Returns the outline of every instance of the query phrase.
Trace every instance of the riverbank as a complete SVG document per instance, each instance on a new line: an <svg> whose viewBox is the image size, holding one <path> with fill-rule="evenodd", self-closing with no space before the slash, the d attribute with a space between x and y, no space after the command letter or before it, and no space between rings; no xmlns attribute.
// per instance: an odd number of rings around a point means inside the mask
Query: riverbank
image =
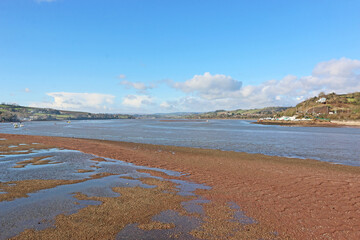
<svg viewBox="0 0 360 240"><path fill-rule="evenodd" d="M360 127L360 121L346 121L336 120L332 120L332 123L335 123L342 126L349 126L356 127Z"/></svg>
<svg viewBox="0 0 360 240"><path fill-rule="evenodd" d="M319 121L315 120L303 121L294 121L274 120L257 120L259 121L253 122L253 124L272 125L291 126L312 127L349 127L360 128L360 122L358 121Z"/></svg>
<svg viewBox="0 0 360 240"><path fill-rule="evenodd" d="M161 168L185 173L190 180L210 186L213 189L205 191L197 190L205 197L217 203L235 202L247 215L260 223L264 228L276 230L282 239L360 239L360 220L358 216L360 212L360 168L333 164L307 159L305 160L235 152L143 144L98 140L52 137L0 134L0 138L4 138L15 141L43 143L47 145L76 150L100 156L124 161L144 166ZM222 228L230 227L225 224Z"/></svg>

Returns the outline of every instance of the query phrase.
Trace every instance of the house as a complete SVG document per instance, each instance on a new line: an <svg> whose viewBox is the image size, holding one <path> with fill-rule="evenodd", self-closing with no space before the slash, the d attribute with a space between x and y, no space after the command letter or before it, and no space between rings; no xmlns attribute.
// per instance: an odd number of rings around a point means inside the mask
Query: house
<svg viewBox="0 0 360 240"><path fill-rule="evenodd" d="M277 120L285 121L289 121L289 117L287 116L283 116L281 117Z"/></svg>
<svg viewBox="0 0 360 240"><path fill-rule="evenodd" d="M323 97L324 98L321 98L318 100L316 102L325 104L327 99Z"/></svg>

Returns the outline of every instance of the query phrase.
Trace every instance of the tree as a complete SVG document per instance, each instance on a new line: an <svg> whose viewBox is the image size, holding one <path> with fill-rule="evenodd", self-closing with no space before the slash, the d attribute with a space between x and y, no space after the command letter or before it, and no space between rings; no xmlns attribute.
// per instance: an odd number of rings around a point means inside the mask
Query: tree
<svg viewBox="0 0 360 240"><path fill-rule="evenodd" d="M17 115L9 112L4 112L0 114L0 121L3 122L14 122L19 121Z"/></svg>
<svg viewBox="0 0 360 240"><path fill-rule="evenodd" d="M325 92L324 93L323 91L319 93L318 96L320 98L324 97L326 95Z"/></svg>

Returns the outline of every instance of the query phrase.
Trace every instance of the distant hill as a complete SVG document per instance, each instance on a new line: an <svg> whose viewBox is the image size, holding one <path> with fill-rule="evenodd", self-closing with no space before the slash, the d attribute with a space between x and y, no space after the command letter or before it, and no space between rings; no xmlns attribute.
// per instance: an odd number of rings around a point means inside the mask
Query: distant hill
<svg viewBox="0 0 360 240"><path fill-rule="evenodd" d="M0 122L11 122L37 120L71 120L94 119L120 119L143 118L177 118L200 119L254 119L285 116L297 116L297 118L320 118L334 120L360 120L360 92L345 94L338 94L334 93L326 94L322 93L317 96L304 101L298 104L294 107L269 107L258 109L240 109L228 111L226 110L219 110L211 112L201 113L189 113L185 112L136 115L114 114L99 114L84 112L57 110L48 108L37 108L20 106L15 104L0 104Z"/></svg>
<svg viewBox="0 0 360 240"><path fill-rule="evenodd" d="M304 101L298 104L294 107L269 107L258 109L250 109L246 110L242 109L228 111L226 110L219 110L211 112L194 114L190 114L184 117L186 118L195 119L250 119L269 118L285 116L297 116L297 118L319 118L333 120L360 120L360 92L354 92L356 93L342 94L331 93L327 94L321 93L317 96Z"/></svg>
<svg viewBox="0 0 360 240"><path fill-rule="evenodd" d="M312 118L316 117L321 118L325 118L333 120L360 120L360 92L356 92L354 93L344 94L340 94L332 93L328 94L320 93L319 96L311 98L298 104L294 107L288 109L281 113L282 116L293 116L297 114L298 118L304 117L308 117Z"/></svg>
<svg viewBox="0 0 360 240"><path fill-rule="evenodd" d="M269 117L273 117L274 115L278 115L288 109L288 107L265 107L267 108L255 109L246 109L248 110L240 109L228 111L226 110L219 110L212 112L203 113L197 114L193 114L186 116L186 118L199 119L210 119L214 118L219 119L255 119Z"/></svg>
<svg viewBox="0 0 360 240"><path fill-rule="evenodd" d="M176 119L187 118L185 117L194 114L198 114L200 113L188 112L175 112L173 113L163 113L145 114L134 114L133 117L139 119L163 119L167 118Z"/></svg>
<svg viewBox="0 0 360 240"><path fill-rule="evenodd" d="M69 111L58 110L47 108L41 108L27 107L21 106L14 104L0 104L0 122L10 122L23 121L60 120L73 120L96 119L128 119L133 117L131 115L117 114L104 114L102 113L98 114L85 112Z"/></svg>

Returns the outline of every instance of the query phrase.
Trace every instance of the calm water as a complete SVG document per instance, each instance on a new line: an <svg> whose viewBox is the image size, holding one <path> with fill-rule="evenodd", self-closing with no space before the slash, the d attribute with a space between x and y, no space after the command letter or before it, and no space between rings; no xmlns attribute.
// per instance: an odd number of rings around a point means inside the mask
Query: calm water
<svg viewBox="0 0 360 240"><path fill-rule="evenodd" d="M100 139L156 144L206 148L236 151L290 157L309 158L350 165L360 166L360 128L346 128L294 127L274 126L251 124L251 121L235 120L211 120L207 122L162 122L155 120L87 120L83 121L73 121L69 124L62 122L32 122L26 123L24 128L14 129L10 123L0 123L0 132L5 133L74 137Z"/></svg>

